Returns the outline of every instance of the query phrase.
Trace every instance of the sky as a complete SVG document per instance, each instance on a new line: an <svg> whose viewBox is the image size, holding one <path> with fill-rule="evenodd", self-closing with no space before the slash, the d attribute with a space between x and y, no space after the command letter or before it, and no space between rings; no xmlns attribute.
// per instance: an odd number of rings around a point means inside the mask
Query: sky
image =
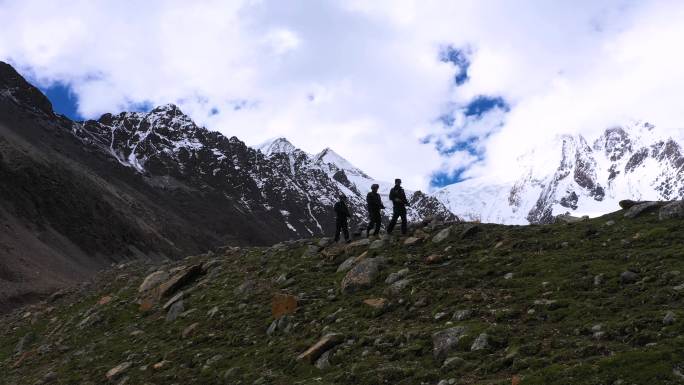
<svg viewBox="0 0 684 385"><path fill-rule="evenodd" d="M680 94L684 88L684 22L684 1L577 0L570 2L490 0L432 1L391 0L173 1L76 1L0 0L0 60L9 62L50 97L58 111L76 119L96 118L106 112L143 111L157 105L175 103L199 124L254 145L281 136L311 154L329 146L375 178L388 181L400 176L408 188L429 190L471 178L506 180L518 176L517 156L561 134L581 134L593 139L607 128L635 120L647 120L678 139L683 137L684 117Z"/></svg>

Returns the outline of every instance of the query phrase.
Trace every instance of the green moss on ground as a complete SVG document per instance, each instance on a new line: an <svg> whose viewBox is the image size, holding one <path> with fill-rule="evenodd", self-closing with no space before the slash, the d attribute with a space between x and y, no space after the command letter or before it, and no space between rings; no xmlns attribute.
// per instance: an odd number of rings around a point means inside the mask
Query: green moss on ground
<svg viewBox="0 0 684 385"><path fill-rule="evenodd" d="M103 273L92 282L53 302L31 306L4 317L0 323L0 384L39 384L50 372L58 384L106 384L105 372L126 361L133 365L113 383L144 384L254 384L435 384L443 379L459 384L509 384L514 376L522 377L522 384L676 384L684 381L679 373L684 372L684 290L674 289L684 283L684 227L680 221L661 221L651 213L630 221L619 212L584 222L543 226L479 225L480 231L464 239L459 234L465 225L456 225L449 239L436 245L428 240L442 228L418 232L426 241L408 248L399 237L382 249L369 251L369 257L382 256L387 261L373 287L346 296L338 290L345 273L336 272L338 265L348 257L360 255L367 247L307 253L308 240L276 248L247 248L194 257L165 266L151 266L134 261ZM183 289L185 313L173 322L165 321L166 312L158 306L145 314L138 309L138 285L152 271L216 259L219 266ZM268 336L273 293L290 293L299 297L299 309L291 317L291 330ZM333 350L329 368L321 369L295 358L328 332L342 333L345 341ZM466 326L466 334L449 354L450 364L445 367L433 357L433 333L454 326ZM407 267L410 284L396 296L387 295L385 277ZM365 298L388 298L388 308L378 311L362 303ZM487 349L471 351L472 344L481 332L488 335ZM14 353L18 341L27 334L35 336L20 356ZM619 275L628 269L639 274L635 283L622 283ZM451 318L457 310L472 310L471 317L459 321ZM426 264L424 258L435 253L444 257L438 264ZM98 323L78 327L89 314L97 314ZM193 323L199 323L193 335L182 339L182 332ZM243 293L236 290L248 279L256 284ZM662 320L670 310L676 321L667 325ZM96 303L107 294L113 299L103 306ZM219 310L212 318L208 314L215 306Z"/></svg>

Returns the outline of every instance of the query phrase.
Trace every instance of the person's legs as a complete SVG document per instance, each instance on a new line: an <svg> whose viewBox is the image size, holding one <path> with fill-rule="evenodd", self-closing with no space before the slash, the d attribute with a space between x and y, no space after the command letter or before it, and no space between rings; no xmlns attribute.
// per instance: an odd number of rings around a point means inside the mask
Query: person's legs
<svg viewBox="0 0 684 385"><path fill-rule="evenodd" d="M392 233L394 227L395 227L397 220L398 219L400 215L398 211L395 209L393 212L393 214L390 222L387 228L387 234Z"/></svg>
<svg viewBox="0 0 684 385"><path fill-rule="evenodd" d="M374 213L373 224L374 222L374 231L373 235L377 236L379 233L381 225L381 215L378 211L377 213Z"/></svg>
<svg viewBox="0 0 684 385"><path fill-rule="evenodd" d="M342 229L342 224L340 220L338 219L336 222L336 230L334 239L336 243L337 242L338 242L340 237L340 233Z"/></svg>
<svg viewBox="0 0 684 385"><path fill-rule="evenodd" d="M344 234L345 241L349 241L350 239L349 233L348 222L345 220L342 224L342 230Z"/></svg>
<svg viewBox="0 0 684 385"><path fill-rule="evenodd" d="M404 236L407 232L407 218L406 211L404 211L401 216L401 222L402 220L401 227L401 231Z"/></svg>

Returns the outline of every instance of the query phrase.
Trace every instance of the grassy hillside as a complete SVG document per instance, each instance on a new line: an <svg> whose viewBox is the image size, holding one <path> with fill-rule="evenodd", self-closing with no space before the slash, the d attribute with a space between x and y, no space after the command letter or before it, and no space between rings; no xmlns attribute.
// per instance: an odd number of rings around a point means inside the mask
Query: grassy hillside
<svg viewBox="0 0 684 385"><path fill-rule="evenodd" d="M412 234L421 240L405 246L406 238L394 237L384 244L318 247L319 240L307 240L265 248L225 249L213 255L193 256L172 265L156 266L134 263L119 266L64 296L20 311L0 321L0 384L60 383L75 384L463 384L684 384L684 223L680 220L659 220L656 211L631 220L618 212L580 223L541 226L453 225L443 242L432 241L446 226L427 227ZM167 284L165 296L155 303L160 290L138 293L143 279L154 271L175 269L170 276L203 262L202 271L178 289ZM340 290L348 272L337 270L345 260L364 254L351 274L369 272L377 265L381 268L368 288ZM290 294L297 297L297 310L272 326L274 294ZM312 362L296 358L323 336L333 333L331 350ZM161 308L182 290L182 300ZM400 283L386 284L389 275L404 270L390 279ZM373 307L362 301L374 298Z"/></svg>

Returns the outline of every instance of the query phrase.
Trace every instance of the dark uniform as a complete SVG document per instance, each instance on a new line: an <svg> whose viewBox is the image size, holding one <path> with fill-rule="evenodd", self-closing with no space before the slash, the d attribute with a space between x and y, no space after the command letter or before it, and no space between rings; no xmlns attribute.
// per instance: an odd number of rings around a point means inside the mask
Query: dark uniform
<svg viewBox="0 0 684 385"><path fill-rule="evenodd" d="M367 228L367 237L371 229L374 228L374 232L373 235L378 235L381 225L381 210L385 208L382 203L380 195L376 192L372 191L367 194L367 206L369 214L369 222Z"/></svg>
<svg viewBox="0 0 684 385"><path fill-rule="evenodd" d="M340 232L343 232L345 240L349 241L348 219L351 215L347 205L345 197L340 197L340 199L334 206L334 210L336 213L336 225L335 242L339 241L340 236Z"/></svg>
<svg viewBox="0 0 684 385"><path fill-rule="evenodd" d="M388 226L387 231L389 233L391 233L399 217L401 218L401 230L402 234L407 234L407 217L406 206L409 204L403 189L400 185L396 185L390 190L389 197L393 204L393 213L392 218Z"/></svg>

